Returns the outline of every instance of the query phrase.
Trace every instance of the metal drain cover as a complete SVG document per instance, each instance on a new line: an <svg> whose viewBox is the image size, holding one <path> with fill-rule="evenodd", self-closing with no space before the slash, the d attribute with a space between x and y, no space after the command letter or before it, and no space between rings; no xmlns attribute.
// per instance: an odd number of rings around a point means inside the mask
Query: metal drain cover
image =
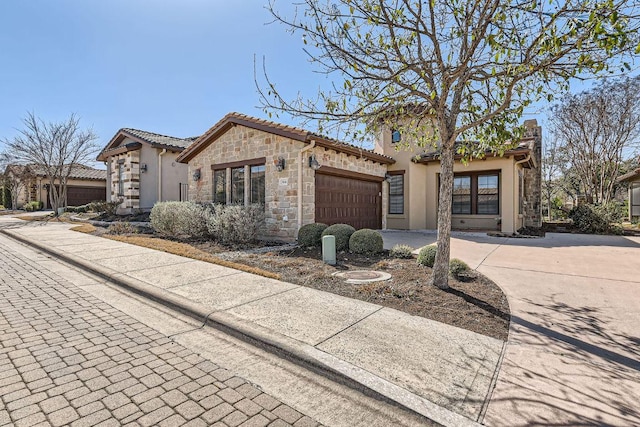
<svg viewBox="0 0 640 427"><path fill-rule="evenodd" d="M389 280L391 277L390 273L376 271L362 270L357 270L355 271L351 271L339 272L333 273L334 276L346 279L347 283L357 284Z"/></svg>

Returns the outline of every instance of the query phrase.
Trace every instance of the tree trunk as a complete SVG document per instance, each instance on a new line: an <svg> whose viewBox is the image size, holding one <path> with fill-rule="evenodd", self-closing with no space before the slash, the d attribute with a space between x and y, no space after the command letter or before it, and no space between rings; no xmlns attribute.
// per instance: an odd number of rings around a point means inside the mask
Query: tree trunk
<svg viewBox="0 0 640 427"><path fill-rule="evenodd" d="M441 289L448 289L450 250L451 225L453 182L454 148L443 148L440 157L441 172L440 177L440 185L438 211L438 220L437 251L432 274L431 284L436 286Z"/></svg>

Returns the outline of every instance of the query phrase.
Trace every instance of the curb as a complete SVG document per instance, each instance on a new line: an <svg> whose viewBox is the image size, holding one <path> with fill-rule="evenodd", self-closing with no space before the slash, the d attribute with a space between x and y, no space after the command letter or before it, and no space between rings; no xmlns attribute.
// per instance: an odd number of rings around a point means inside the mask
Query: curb
<svg viewBox="0 0 640 427"><path fill-rule="evenodd" d="M445 426L475 427L482 426L478 422L436 404L361 368L339 359L312 346L244 321L223 311L213 311L188 299L107 268L92 263L72 254L63 254L49 248L44 245L26 238L13 231L2 229L0 233L23 244L28 245L137 294L197 320L220 331L278 356L329 379L358 391L368 396L395 406L426 420Z"/></svg>

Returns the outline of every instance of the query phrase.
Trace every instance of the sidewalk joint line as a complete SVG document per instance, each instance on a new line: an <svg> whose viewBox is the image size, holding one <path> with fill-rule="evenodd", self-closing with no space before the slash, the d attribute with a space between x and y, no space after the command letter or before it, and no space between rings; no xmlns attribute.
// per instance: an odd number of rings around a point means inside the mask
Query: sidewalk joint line
<svg viewBox="0 0 640 427"><path fill-rule="evenodd" d="M483 265L483 264L487 259L490 256L498 249L502 246L503 246L506 240L503 240L502 243L500 243L491 251L485 256L477 266L475 269L477 271L478 268ZM508 238L503 238L506 239Z"/></svg>
<svg viewBox="0 0 640 427"><path fill-rule="evenodd" d="M240 274L243 272L241 271L231 273L220 276L212 277L199 280L188 283L171 286L170 286L165 289L174 289L195 284L200 284L207 281L211 281Z"/></svg>
<svg viewBox="0 0 640 427"><path fill-rule="evenodd" d="M288 289L272 294L267 295L248 301L229 307L222 309L216 310L210 314L212 314L216 312L227 311L241 306L259 301L265 299L276 296L281 295L287 292L295 290L300 288L302 286L294 285L295 287ZM285 282L283 283L287 283L289 282ZM207 318L208 319L209 314ZM251 322L254 323L256 322Z"/></svg>
<svg viewBox="0 0 640 427"><path fill-rule="evenodd" d="M366 319L375 314L384 308L385 307L381 306L379 308L348 326L339 331L335 333L318 343L312 346L316 348L320 345L340 334L347 330L348 329L356 325Z"/></svg>

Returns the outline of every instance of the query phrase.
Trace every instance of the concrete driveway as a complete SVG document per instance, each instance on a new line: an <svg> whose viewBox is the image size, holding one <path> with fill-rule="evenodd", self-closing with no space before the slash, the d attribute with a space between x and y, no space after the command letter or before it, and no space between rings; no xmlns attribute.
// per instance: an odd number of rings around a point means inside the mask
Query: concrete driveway
<svg viewBox="0 0 640 427"><path fill-rule="evenodd" d="M484 420L484 424L499 426L566 425L640 425L640 238L561 234L548 234L544 239L522 239L492 238L485 235L458 233L452 240L452 256L462 259L500 285L508 297L512 315L510 334L498 380ZM396 242L406 242L415 247L435 242L435 233L416 233L385 232L385 245L390 246Z"/></svg>

